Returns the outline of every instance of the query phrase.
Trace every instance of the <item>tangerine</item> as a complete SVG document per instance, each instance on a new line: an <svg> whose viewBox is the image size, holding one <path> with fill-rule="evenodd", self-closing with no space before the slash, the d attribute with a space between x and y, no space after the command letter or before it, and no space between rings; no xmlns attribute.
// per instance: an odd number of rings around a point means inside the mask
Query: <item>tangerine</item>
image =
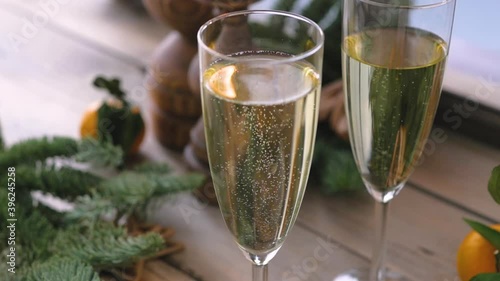
<svg viewBox="0 0 500 281"><path fill-rule="evenodd" d="M463 240L458 250L457 257L457 269L459 276L462 281L468 281L475 276L481 273L497 273L495 252L497 249L487 240L477 232L473 230ZM500 231L500 224L490 226L494 229Z"/></svg>
<svg viewBox="0 0 500 281"><path fill-rule="evenodd" d="M80 134L81 138L88 137L98 138L98 111L102 104L103 103L96 102L89 106L84 113L82 119L80 127ZM127 152L127 154L134 154L138 152L144 138L145 134L145 128L144 124L142 120L141 113L139 107L134 106L129 110L133 116L138 116L141 123L141 129L137 133L134 138L134 140ZM114 108L120 108L124 106L119 100L111 99L105 102ZM116 142L120 143L120 139Z"/></svg>

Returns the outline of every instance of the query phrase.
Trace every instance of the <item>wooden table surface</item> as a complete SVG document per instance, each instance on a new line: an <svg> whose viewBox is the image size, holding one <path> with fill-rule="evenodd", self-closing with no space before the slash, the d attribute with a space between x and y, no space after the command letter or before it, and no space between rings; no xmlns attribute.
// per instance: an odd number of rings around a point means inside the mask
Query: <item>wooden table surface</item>
<svg viewBox="0 0 500 281"><path fill-rule="evenodd" d="M119 1L107 0L72 1L40 0L0 0L0 119L6 141L10 144L25 138L46 135L64 135L77 136L80 119L86 106L104 96L89 85L97 74L122 77L126 90L143 85L144 72L151 54L168 32L168 28L151 20L144 12L134 11ZM499 222L500 208L490 199L486 187L491 169L500 163L500 150L492 148L449 131L445 131L446 141L435 144L435 150L426 151L423 164L419 166L407 185L391 205L387 265L416 281L428 280L445 281L456 280L455 257L458 246L470 228L461 220L465 217L488 223ZM270 265L270 280L331 280L334 275L348 269L368 265L373 237L373 200L364 192L348 196L324 196L313 186L309 185L298 219L285 244ZM204 280L250 280L250 266L231 239L217 208L203 205L190 195L183 195L166 204L155 214L154 219L177 230L176 239L185 243L187 247L185 251L172 257L177 264L194 272ZM163 149L149 132L140 152L156 161L165 161L185 170L181 155ZM159 261L148 264L148 280L193 280L190 276ZM32 22L43 9L40 3L55 2L57 7L46 23L33 30L27 30L26 21ZM137 90L132 98L147 108L148 96ZM18 39L14 49L12 38Z"/></svg>

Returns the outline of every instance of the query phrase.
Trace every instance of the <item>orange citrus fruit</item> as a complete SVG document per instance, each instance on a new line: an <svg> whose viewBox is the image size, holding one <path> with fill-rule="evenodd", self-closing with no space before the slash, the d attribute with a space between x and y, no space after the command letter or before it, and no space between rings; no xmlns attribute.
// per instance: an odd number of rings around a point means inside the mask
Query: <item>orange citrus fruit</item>
<svg viewBox="0 0 500 281"><path fill-rule="evenodd" d="M473 277L481 273L492 273L496 272L496 259L494 253L496 249L492 244L475 231L471 231L463 240L458 250L457 257L457 269L459 276L462 281L468 281ZM489 226L500 231L500 224Z"/></svg>
<svg viewBox="0 0 500 281"><path fill-rule="evenodd" d="M80 134L81 138L88 137L98 138L98 111L102 103L96 102L89 106L84 113L82 119L80 127ZM134 154L138 152L144 138L145 134L145 128L143 123L142 128L137 134L134 139L134 141L129 150L126 154ZM120 101L112 99L106 101L108 105L118 108L120 108L123 106ZM140 115L141 113L139 107L133 106L130 112L134 115Z"/></svg>
<svg viewBox="0 0 500 281"><path fill-rule="evenodd" d="M99 103L94 103L86 109L83 115L80 128L80 135L82 138L85 137L92 137L97 138L98 134L97 128L98 120L98 109L100 105Z"/></svg>

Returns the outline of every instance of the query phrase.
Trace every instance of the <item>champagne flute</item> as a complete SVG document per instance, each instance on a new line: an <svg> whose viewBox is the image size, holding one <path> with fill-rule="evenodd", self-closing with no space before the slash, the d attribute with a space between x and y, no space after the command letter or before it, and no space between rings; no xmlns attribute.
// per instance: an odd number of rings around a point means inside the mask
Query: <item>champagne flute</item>
<svg viewBox="0 0 500 281"><path fill-rule="evenodd" d="M226 225L243 254L253 265L253 280L267 280L267 265L281 247L298 214L308 178L316 133L323 53L323 33L319 26L307 18L290 13L275 11L254 11L226 13L209 21L201 27L198 36L203 114L210 169L220 209Z"/></svg>
<svg viewBox="0 0 500 281"><path fill-rule="evenodd" d="M455 7L455 0L350 0L344 2L342 56L346 111L348 117L351 145L356 163L368 191L376 201L377 228L371 268L367 270L354 270L336 277L334 281L348 281L365 280L374 281L403 279L398 274L386 272L383 266L386 244L385 231L387 220L388 204L404 186L418 161L431 129L440 96L446 58L448 53Z"/></svg>

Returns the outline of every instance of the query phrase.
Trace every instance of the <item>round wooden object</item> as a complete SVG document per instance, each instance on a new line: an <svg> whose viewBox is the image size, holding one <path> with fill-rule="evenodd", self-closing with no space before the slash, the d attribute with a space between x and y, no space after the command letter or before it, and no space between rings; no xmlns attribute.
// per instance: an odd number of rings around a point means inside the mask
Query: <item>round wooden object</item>
<svg viewBox="0 0 500 281"><path fill-rule="evenodd" d="M225 21L215 43L215 48L219 53L226 54L232 54L241 52L243 50L252 50L253 48L252 37L250 27L247 21L242 17L237 18L231 18Z"/></svg>
<svg viewBox="0 0 500 281"><path fill-rule="evenodd" d="M234 11L243 10L247 9L250 4L254 2L256 2L256 0L197 0L201 3L204 3L208 5L213 5L213 6L218 8L221 12L227 12Z"/></svg>
<svg viewBox="0 0 500 281"><path fill-rule="evenodd" d="M171 149L180 151L189 143L190 137L190 131L192 127L197 123L197 119L187 118L178 117L164 112L159 111L157 108L153 107L150 111L152 118L153 131L156 137L161 144L166 147Z"/></svg>
<svg viewBox="0 0 500 281"><path fill-rule="evenodd" d="M213 16L212 9L213 11L213 6L209 4L193 0L143 0L144 5L151 16L157 20L166 24L183 34L186 38L192 42L196 42L196 35L199 27Z"/></svg>
<svg viewBox="0 0 500 281"><path fill-rule="evenodd" d="M146 79L146 84L153 102L163 111L176 116L194 118L201 116L201 99L192 95L188 83L187 74L191 61L197 52L197 48L189 42L177 32L171 32L164 40L156 50L152 58L152 62L149 67Z"/></svg>
<svg viewBox="0 0 500 281"><path fill-rule="evenodd" d="M146 78L146 84L152 104L153 127L160 142L168 148L181 150L189 142L189 132L201 115L201 101L199 96L197 97L192 94L188 84L187 75L188 69L192 59L197 52L197 48L186 39L179 32L171 32L164 40L156 50L153 56Z"/></svg>

